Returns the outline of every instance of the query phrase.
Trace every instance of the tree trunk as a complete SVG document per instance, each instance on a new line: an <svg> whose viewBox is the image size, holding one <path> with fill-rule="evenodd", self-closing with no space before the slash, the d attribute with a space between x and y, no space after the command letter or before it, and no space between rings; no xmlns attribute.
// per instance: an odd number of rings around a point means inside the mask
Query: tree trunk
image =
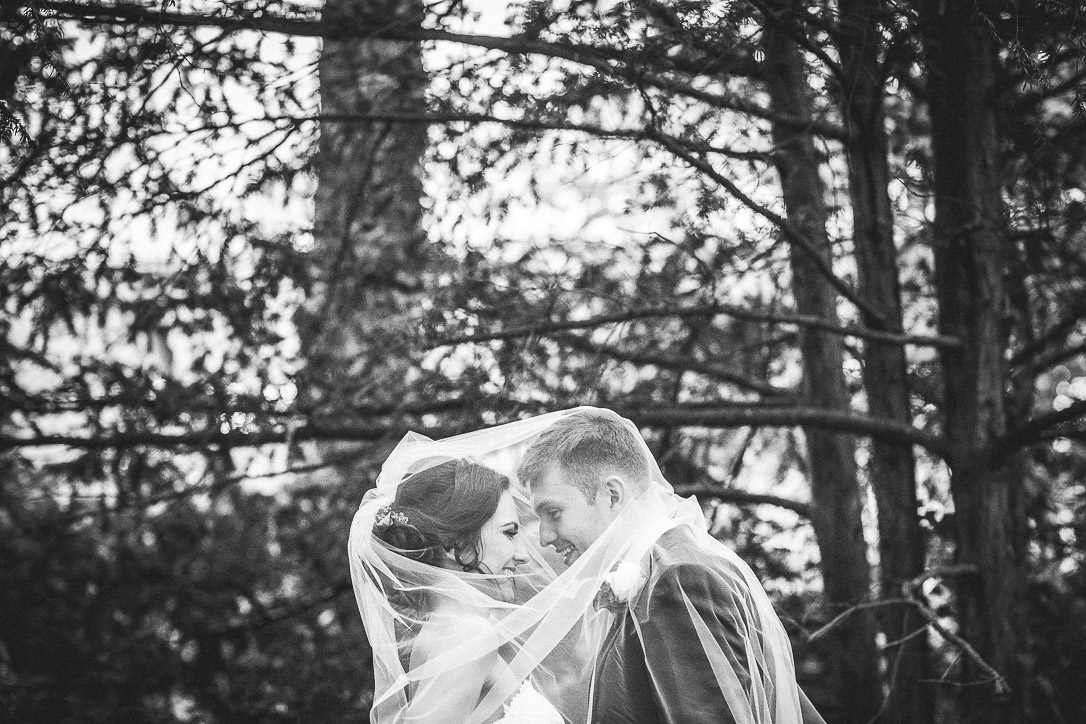
<svg viewBox="0 0 1086 724"><path fill-rule="evenodd" d="M393 406L401 395L409 353L394 342L420 283L418 277L426 247L422 222L420 165L427 141L425 125L332 120L322 124L316 173L314 248L311 254L307 300L297 319L307 366L302 401L311 419L332 423L364 403L385 402ZM426 80L418 44L373 40L325 40L319 64L322 116L334 116L421 112ZM420 0L340 0L326 4L324 15L332 20L350 24L352 12L386 15L389 25L418 25L423 11ZM324 457L332 450L322 445Z"/></svg>
<svg viewBox="0 0 1086 724"><path fill-rule="evenodd" d="M870 573L862 521L863 500L857 478L854 437L807 427L805 433L810 461L812 494L811 516L821 555L821 565L827 601L836 613L869 597ZM833 721L866 723L878 713L882 701L874 620L870 610L858 610L835 631L829 655L840 711ZM828 216L818 154L810 135L775 125L773 130L776 158L788 218L829 260ZM841 338L806 327L801 335L805 402L814 407L848 411L850 402L843 375L843 347ZM772 25L767 31L766 48L771 106L782 116L804 119L811 117L803 61L797 46ZM793 291L798 312L829 320L836 320L836 295L806 251L792 246L791 257Z"/></svg>
<svg viewBox="0 0 1086 724"><path fill-rule="evenodd" d="M883 79L877 49L882 35L876 18L882 4L871 0L842 0L840 8L839 44L843 74L842 111L851 138L845 148L849 171L849 190L853 219L853 237L860 295L883 319L865 318L865 326L901 332L902 312L893 229L893 216L888 191L889 178L888 147L883 108ZM876 498L879 539L881 589L883 598L900 598L904 583L924 572L925 558L919 522L913 447L876 438L872 439L869 478ZM887 648L890 689L881 722L930 722L933 717L933 691L921 681L934 678L928 671L928 648L925 637L911 635L926 624L911 606L880 609L880 624L888 642L900 642ZM864 379L869 413L882 418L912 423L904 346L869 340L864 345Z"/></svg>
<svg viewBox="0 0 1086 724"><path fill-rule="evenodd" d="M936 282L941 332L961 338L963 347L942 351L947 438L958 534L957 555L961 563L975 565L977 576L961 580L958 591L962 631L981 656L1011 683L1012 691L1017 691L1014 653L1017 647L1016 621L1025 572L1022 565L1021 512L1015 466L997 461L995 447L1006 428L1005 302L1003 246L995 102L991 94L996 76L997 54L994 38L973 5L930 0L925 6L925 48L931 109L935 196L934 242ZM1006 722L1023 720L1015 707L993 702L993 684L963 686L964 720ZM968 660L963 671L968 683L987 678Z"/></svg>

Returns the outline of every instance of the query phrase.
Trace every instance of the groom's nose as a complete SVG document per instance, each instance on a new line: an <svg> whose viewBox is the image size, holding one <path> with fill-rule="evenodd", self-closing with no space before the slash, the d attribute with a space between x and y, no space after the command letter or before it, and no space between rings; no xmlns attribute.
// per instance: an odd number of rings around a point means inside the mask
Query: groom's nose
<svg viewBox="0 0 1086 724"><path fill-rule="evenodd" d="M541 520L539 530L539 541L542 548L552 544L556 538L555 532L552 525L545 521Z"/></svg>

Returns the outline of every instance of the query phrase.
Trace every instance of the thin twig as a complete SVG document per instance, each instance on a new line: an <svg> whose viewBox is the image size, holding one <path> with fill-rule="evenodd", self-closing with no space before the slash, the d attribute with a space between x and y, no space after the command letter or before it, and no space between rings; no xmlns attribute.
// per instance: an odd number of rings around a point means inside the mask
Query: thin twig
<svg viewBox="0 0 1086 724"><path fill-rule="evenodd" d="M904 582L902 586L905 595L912 596L926 580L933 578L943 578L956 577L968 575L973 575L977 573L977 569L974 565L968 564L957 564L934 568L924 572L917 576Z"/></svg>
<svg viewBox="0 0 1086 724"><path fill-rule="evenodd" d="M1010 688L1005 678L983 659L968 641L946 628L941 622L938 615L929 607L914 597L910 591L907 598L889 599L863 602L852 605L806 638L808 642L813 642L823 637L836 628L846 619L855 613L862 610L887 606L898 605L910 606L916 609L932 628L958 648L960 652L967 656L991 678L976 683L994 683L996 696L1001 696L1009 693ZM921 580L931 577L926 575Z"/></svg>

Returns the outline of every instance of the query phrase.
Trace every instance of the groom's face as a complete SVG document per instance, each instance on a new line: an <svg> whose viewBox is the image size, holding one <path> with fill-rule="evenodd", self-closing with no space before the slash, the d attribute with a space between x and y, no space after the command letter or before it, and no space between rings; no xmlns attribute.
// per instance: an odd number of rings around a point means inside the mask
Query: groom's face
<svg viewBox="0 0 1086 724"><path fill-rule="evenodd" d="M567 566L574 561L597 540L613 519L615 511L605 490L599 490L592 500L571 479L560 465L555 465L539 480L532 484L530 489L533 507L540 518L540 542L542 546L551 546L562 556Z"/></svg>

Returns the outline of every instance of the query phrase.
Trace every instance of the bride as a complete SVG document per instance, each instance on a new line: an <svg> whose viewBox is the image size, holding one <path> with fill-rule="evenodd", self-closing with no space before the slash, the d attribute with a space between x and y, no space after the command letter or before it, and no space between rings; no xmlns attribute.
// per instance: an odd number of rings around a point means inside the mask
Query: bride
<svg viewBox="0 0 1086 724"><path fill-rule="evenodd" d="M591 644L576 616L555 617L563 608L549 596L536 596L557 577L538 546L530 508L506 475L478 461L489 456L511 468L513 459L502 460L502 450L510 441L481 432L437 442L409 433L385 463L375 489L366 494L353 523L349 547L356 598L373 651L375 692L370 719L376 724L399 723L491 722L556 724L583 718Z"/></svg>

